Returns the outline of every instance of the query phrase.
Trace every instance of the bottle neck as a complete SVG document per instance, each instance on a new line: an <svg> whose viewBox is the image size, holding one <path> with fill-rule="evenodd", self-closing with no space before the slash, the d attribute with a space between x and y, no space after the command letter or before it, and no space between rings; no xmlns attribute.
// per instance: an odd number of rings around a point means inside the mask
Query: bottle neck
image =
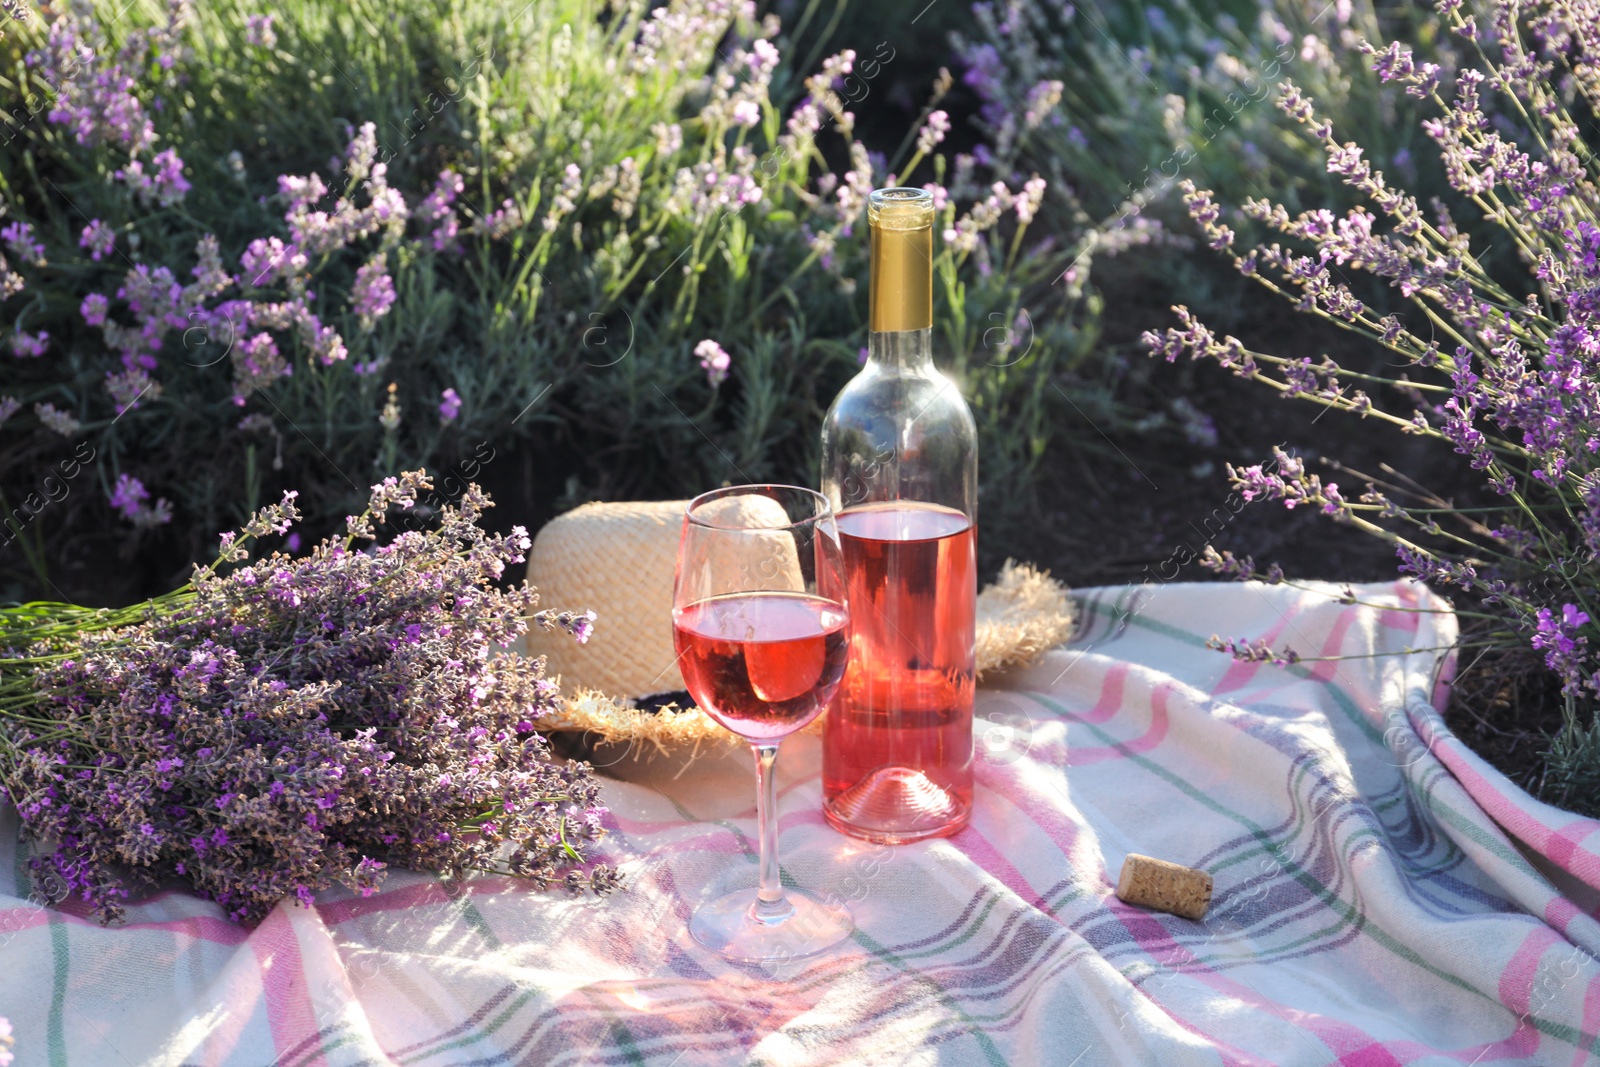
<svg viewBox="0 0 1600 1067"><path fill-rule="evenodd" d="M874 337L881 334L926 332L932 325L932 241L931 214L926 218L903 211L897 214L880 212L871 220L869 328Z"/></svg>
<svg viewBox="0 0 1600 1067"><path fill-rule="evenodd" d="M868 364L881 371L904 373L920 373L933 371L931 336L931 328L870 332L868 340Z"/></svg>

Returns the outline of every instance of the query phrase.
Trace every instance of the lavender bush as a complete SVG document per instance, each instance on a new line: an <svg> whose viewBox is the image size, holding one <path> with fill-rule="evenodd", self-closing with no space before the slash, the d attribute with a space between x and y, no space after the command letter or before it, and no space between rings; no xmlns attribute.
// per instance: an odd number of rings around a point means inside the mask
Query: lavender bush
<svg viewBox="0 0 1600 1067"><path fill-rule="evenodd" d="M1417 102L1378 90L1359 47L1364 35L1401 28L1428 42L1425 54L1451 67L1454 53L1433 12L1378 0L1103 0L1090 4L1053 4L1032 0L977 0L952 35L963 68L960 80L979 100L978 121L987 138L977 155L1000 172L1038 172L1048 180L1059 211L1094 220L1075 235L1073 276L1086 277L1095 259L1117 257L1112 282L1125 300L1181 298L1225 327L1238 324L1248 308L1240 279L1220 273L1189 234L1177 182L1200 172L1225 201L1271 191L1290 205L1345 204L1344 190L1324 172L1316 139L1292 134L1274 120L1278 81L1292 76L1336 118L1370 137L1369 150L1427 189L1448 194L1441 172L1429 166L1424 137L1412 121ZM1214 471L1219 411L1204 411L1184 394L1196 381L1189 375L1156 379L1155 369L1115 345L1090 369L1101 385L1084 407L1097 424L1145 439L1177 438L1188 451L1200 446L1192 472L1202 478ZM1255 236L1250 219L1228 218L1246 236Z"/></svg>
<svg viewBox="0 0 1600 1067"><path fill-rule="evenodd" d="M175 879L221 905L232 920L253 924L285 897L310 905L314 891L338 884L368 895L392 864L458 878L477 871L505 871L534 883L606 892L618 885L617 872L604 864L583 865L583 848L602 834L597 783L586 764L554 762L534 723L553 705L558 687L543 676L543 661L495 652L518 641L530 622L586 639L593 615L539 610L534 589L494 585L530 545L526 532L489 535L477 523L491 501L473 484L427 531L405 530L379 544L376 527L396 521L432 485L420 471L374 485L366 511L348 519L344 537L326 539L299 560L277 552L250 562L248 542L288 532L299 516L293 492L257 513L238 535L224 534L219 557L177 592L120 612L35 604L0 611L0 780L38 851L29 862L37 883L86 902L103 922L119 920L132 893Z"/></svg>
<svg viewBox="0 0 1600 1067"><path fill-rule="evenodd" d="M894 42L867 38L805 70L791 69L778 22L745 0L697 0L667 9L642 2L460 3L299 0L258 8L232 0L197 7L175 0L157 17L143 6L76 1L41 6L0 40L0 90L22 103L0 117L0 358L9 368L0 396L0 521L48 555L45 527L112 525L118 536L165 537L188 558L286 484L299 487L310 530L323 530L353 506L361 484L412 465L442 466L486 440L509 452L521 439L568 469L569 498L688 492L727 478L805 477L815 466L818 402L852 374L865 333L863 191L895 179L936 186L950 240L941 247L939 318L985 433L986 482L1000 501L1024 485L1054 425L1039 383L1091 349L1094 309L1057 287L1068 243L1023 236L1040 209L1042 183L943 154L945 82L933 87L920 152L875 153L857 137L855 116L894 78ZM43 517L26 502L36 470L79 436L94 443L97 485Z"/></svg>
<svg viewBox="0 0 1600 1067"><path fill-rule="evenodd" d="M1197 169L1224 195L1242 197L1257 189L1273 189L1290 203L1338 200L1341 190L1322 173L1315 139L1298 137L1274 122L1273 102L1280 78L1291 77L1328 112L1369 135L1368 152L1411 180L1426 178L1423 135L1407 119L1417 110L1409 99L1378 92L1367 69L1360 42L1396 30L1426 43L1427 56L1449 67L1455 51L1432 12L1373 0L1176 0L1049 5L1029 0L980 0L972 5L972 26L956 36L966 83L982 101L980 116L998 159L1040 169L1058 190L1072 185L1091 211L1116 218L1106 238L1115 244L1174 241L1164 222L1175 220L1177 181Z"/></svg>
<svg viewBox="0 0 1600 1067"><path fill-rule="evenodd" d="M1211 247L1230 258L1239 271L1313 315L1363 335L1386 350L1392 372L1371 374L1341 368L1330 359L1266 354L1216 334L1181 306L1179 327L1145 335L1154 353L1210 360L1294 399L1347 412L1451 445L1484 479L1481 501L1442 501L1398 473L1383 479L1351 473L1341 486L1280 451L1275 462L1230 471L1244 497L1310 507L1394 543L1402 572L1439 585L1459 587L1483 605L1482 641L1532 648L1561 683L1567 721L1550 754L1546 794L1585 811L1600 811L1600 721L1596 717L1600 583L1600 197L1596 159L1582 126L1600 103L1600 33L1591 8L1558 0L1533 5L1493 4L1481 20L1454 0L1440 0L1437 11L1480 62L1452 77L1402 44L1367 45L1377 75L1437 109L1422 127L1437 144L1449 181L1515 249L1527 272L1496 274L1486 267L1479 247L1440 204L1427 210L1319 113L1297 85L1285 84L1280 107L1322 142L1327 169L1366 202L1340 214L1323 209L1295 212L1263 198L1245 201L1244 212L1283 238L1254 248L1238 239L1211 192L1185 184L1185 202ZM1408 312L1384 314L1357 297L1346 278L1357 271L1375 275L1408 301ZM1213 565L1241 577L1256 576L1255 563L1212 552ZM1234 647L1235 654L1282 659L1283 652Z"/></svg>

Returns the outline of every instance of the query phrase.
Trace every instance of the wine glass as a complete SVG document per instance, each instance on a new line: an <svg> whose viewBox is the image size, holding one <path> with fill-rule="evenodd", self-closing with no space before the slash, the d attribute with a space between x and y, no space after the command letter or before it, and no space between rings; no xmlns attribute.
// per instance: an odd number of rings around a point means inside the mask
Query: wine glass
<svg viewBox="0 0 1600 1067"><path fill-rule="evenodd" d="M847 907L781 886L777 850L774 769L780 740L811 722L826 708L844 675L848 657L849 615L845 604L841 549L833 512L825 496L808 489L779 484L728 487L699 495L687 506L677 561L673 606L675 646L687 688L702 711L751 744L756 759L760 865L759 887L731 893L701 906L688 926L697 941L733 960L760 961L803 958L823 951L849 935L855 925Z"/></svg>

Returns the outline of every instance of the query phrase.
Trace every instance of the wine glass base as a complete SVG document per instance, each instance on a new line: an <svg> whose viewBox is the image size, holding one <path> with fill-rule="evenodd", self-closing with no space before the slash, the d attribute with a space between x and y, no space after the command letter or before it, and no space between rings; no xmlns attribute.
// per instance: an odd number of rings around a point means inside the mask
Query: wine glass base
<svg viewBox="0 0 1600 1067"><path fill-rule="evenodd" d="M801 891L786 889L784 898L789 907L769 919L757 918L758 890L753 888L731 893L705 904L693 914L688 929L697 942L729 959L747 962L771 962L803 959L820 954L847 938L855 928L850 910L842 904L829 903Z"/></svg>

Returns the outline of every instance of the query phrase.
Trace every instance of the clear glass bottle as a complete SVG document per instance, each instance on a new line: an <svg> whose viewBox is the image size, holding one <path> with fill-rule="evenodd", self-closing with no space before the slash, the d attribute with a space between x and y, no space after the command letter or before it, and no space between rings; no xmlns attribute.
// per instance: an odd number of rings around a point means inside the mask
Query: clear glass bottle
<svg viewBox="0 0 1600 1067"><path fill-rule="evenodd" d="M977 454L975 423L958 387L934 367L932 356L932 263L934 208L931 194L918 188L874 190L868 201L871 248L869 347L866 366L837 396L826 415L822 437L822 491L835 508L843 550L852 627L850 665L825 720L823 769L825 818L842 833L891 844L956 833L968 822L972 802Z"/></svg>

